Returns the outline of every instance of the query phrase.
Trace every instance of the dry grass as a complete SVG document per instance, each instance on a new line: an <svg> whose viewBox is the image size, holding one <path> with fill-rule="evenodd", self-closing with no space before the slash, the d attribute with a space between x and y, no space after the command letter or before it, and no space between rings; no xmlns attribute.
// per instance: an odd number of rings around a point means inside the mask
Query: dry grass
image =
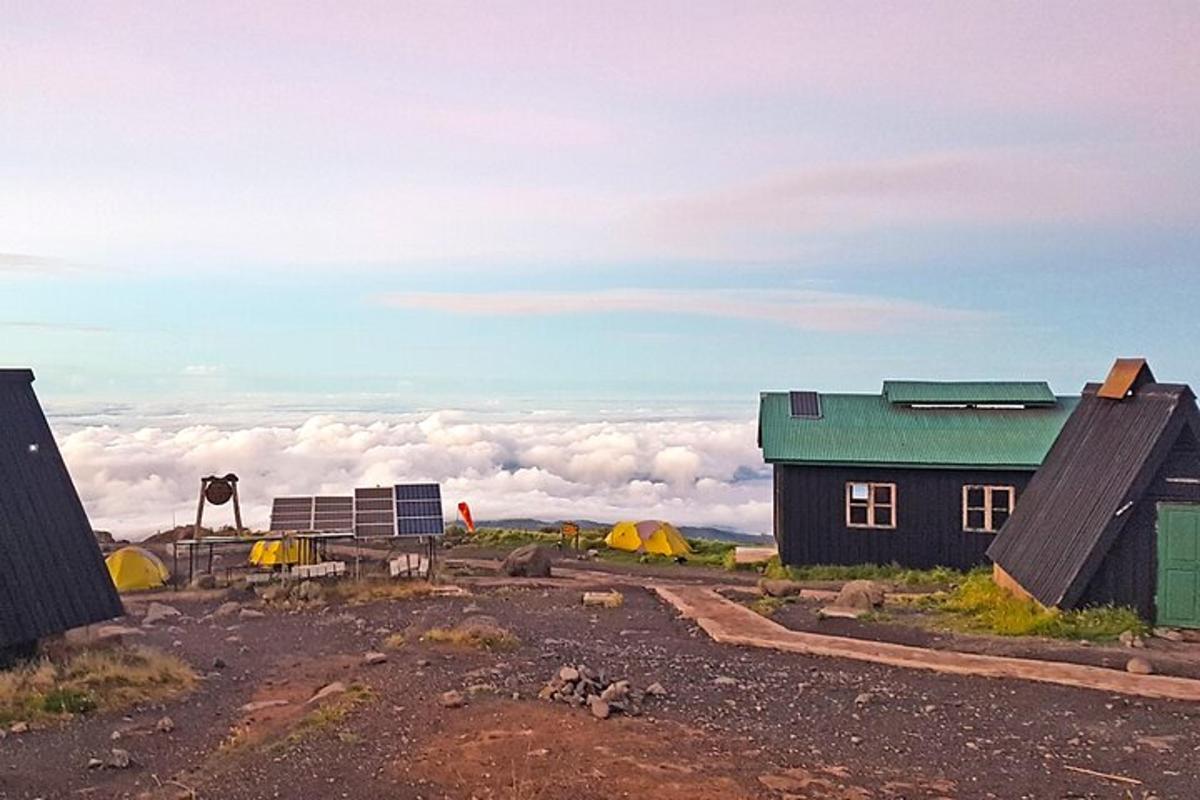
<svg viewBox="0 0 1200 800"><path fill-rule="evenodd" d="M763 616L770 618L776 612L788 604L788 599L769 596L764 595L755 599L747 604L750 609Z"/></svg>
<svg viewBox="0 0 1200 800"><path fill-rule="evenodd" d="M372 602L390 600L404 600L430 596L434 590L433 585L425 581L407 581L371 579L367 580L348 580L336 582L327 587L327 598L341 600L353 606Z"/></svg>
<svg viewBox="0 0 1200 800"><path fill-rule="evenodd" d="M407 638L405 634L401 632L388 635L383 641L383 647L386 649L391 649L393 650L402 648L407 643Z"/></svg>
<svg viewBox="0 0 1200 800"><path fill-rule="evenodd" d="M324 703L318 708L304 716L284 739L273 743L265 747L268 751L297 744L306 738L319 732L342 723L353 710L375 698L375 693L368 687L358 683L349 685L346 692ZM346 735L355 736L351 733Z"/></svg>
<svg viewBox="0 0 1200 800"><path fill-rule="evenodd" d="M131 647L79 651L56 659L40 659L0 673L0 724L80 714L98 710L107 711L123 709L136 704L160 701L191 689L197 678L191 667L177 657L147 647Z"/></svg>
<svg viewBox="0 0 1200 800"><path fill-rule="evenodd" d="M426 642L479 649L495 652L516 650L520 645L520 640L508 630L497 626L481 625L463 625L453 628L433 628L425 632L421 637L421 641Z"/></svg>

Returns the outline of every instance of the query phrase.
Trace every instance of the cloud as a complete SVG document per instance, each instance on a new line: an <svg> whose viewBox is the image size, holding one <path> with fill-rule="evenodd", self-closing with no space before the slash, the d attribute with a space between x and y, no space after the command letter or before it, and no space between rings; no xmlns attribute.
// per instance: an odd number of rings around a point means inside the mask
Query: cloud
<svg viewBox="0 0 1200 800"><path fill-rule="evenodd" d="M430 480L442 483L447 514L460 499L470 502L476 518L526 517L615 519L661 517L683 524L713 524L766 533L771 525L770 481L756 446L754 421L713 419L569 420L536 414L498 420L449 410L422 415L408 415L385 422L345 422L331 416L317 416L294 426L150 428L123 430L108 426L86 426L61 438L60 446L95 527L139 538L190 516L201 475L233 471L240 475L247 525L266 527L271 497L294 494L346 493L358 486ZM230 514L224 509L213 509L209 521L221 525Z"/></svg>
<svg viewBox="0 0 1200 800"><path fill-rule="evenodd" d="M0 275L7 273L15 273L19 274L30 273L34 274L57 273L70 271L71 267L66 261L60 259L17 253L0 253Z"/></svg>
<svg viewBox="0 0 1200 800"><path fill-rule="evenodd" d="M594 291L456 293L407 293L382 296L381 302L390 307L471 315L514 316L613 313L680 314L771 322L805 330L840 332L873 331L920 323L967 323L987 320L988 313L944 307L902 299L815 290L780 290L758 289L724 290L613 289Z"/></svg>
<svg viewBox="0 0 1200 800"><path fill-rule="evenodd" d="M687 252L750 252L778 238L908 228L935 228L947 226L1053 225L1102 222L1123 223L1152 213L1164 223L1196 220L1200 208L1185 182L1157 172L1149 164L1135 170L1114 163L1111 151L1094 152L1084 148L1063 149L1033 148L955 150L881 159L828 163L797 169L780 169L768 177L674 197L650 207L642 227L648 239Z"/></svg>
<svg viewBox="0 0 1200 800"><path fill-rule="evenodd" d="M221 374L224 368L220 365L213 365L200 364L196 365L187 365L181 371L181 375L188 377L212 377Z"/></svg>

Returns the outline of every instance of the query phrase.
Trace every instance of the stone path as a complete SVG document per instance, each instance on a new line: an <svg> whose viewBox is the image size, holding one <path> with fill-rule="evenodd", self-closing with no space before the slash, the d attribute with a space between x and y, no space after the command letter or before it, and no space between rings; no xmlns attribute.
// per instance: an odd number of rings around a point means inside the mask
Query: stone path
<svg viewBox="0 0 1200 800"><path fill-rule="evenodd" d="M898 667L922 669L959 675L1030 680L1129 695L1200 702L1200 680L1156 675L1136 675L1106 668L1058 662L954 652L790 630L724 597L709 587L674 584L653 584L653 591L686 618L694 620L715 642L727 644L765 648L808 655L846 658Z"/></svg>

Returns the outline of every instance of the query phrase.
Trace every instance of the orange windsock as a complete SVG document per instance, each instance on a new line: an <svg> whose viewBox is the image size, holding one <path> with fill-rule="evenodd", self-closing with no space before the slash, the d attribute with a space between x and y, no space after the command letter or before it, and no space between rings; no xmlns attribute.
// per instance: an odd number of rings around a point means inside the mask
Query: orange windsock
<svg viewBox="0 0 1200 800"><path fill-rule="evenodd" d="M466 501L458 503L458 511L465 523L468 532L475 532L475 527L470 509Z"/></svg>

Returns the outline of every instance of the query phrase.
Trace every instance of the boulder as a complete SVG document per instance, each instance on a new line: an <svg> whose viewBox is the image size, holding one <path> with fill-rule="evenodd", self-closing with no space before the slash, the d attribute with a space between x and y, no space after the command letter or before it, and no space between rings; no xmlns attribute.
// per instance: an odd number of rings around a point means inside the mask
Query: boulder
<svg viewBox="0 0 1200 800"><path fill-rule="evenodd" d="M550 551L546 548L536 544L530 544L518 548L510 553L505 559L502 565L501 570L504 574L513 577L543 578L551 576L551 558Z"/></svg>
<svg viewBox="0 0 1200 800"><path fill-rule="evenodd" d="M151 602L143 620L143 625L152 625L171 618L181 616L181 613L173 607L159 602Z"/></svg>
<svg viewBox="0 0 1200 800"><path fill-rule="evenodd" d="M599 719L607 719L611 713L611 709L608 702L604 701L598 696L590 696L589 705L592 715Z"/></svg>
<svg viewBox="0 0 1200 800"><path fill-rule="evenodd" d="M237 614L241 607L239 603L233 601L229 601L221 604L212 614L215 617L225 617Z"/></svg>
<svg viewBox="0 0 1200 800"><path fill-rule="evenodd" d="M1126 669L1129 673L1141 675L1149 675L1154 673L1153 666L1149 660L1143 657L1137 656L1129 659L1126 665Z"/></svg>
<svg viewBox="0 0 1200 800"><path fill-rule="evenodd" d="M195 576L189 584L189 588L201 590L210 590L216 588L216 579L214 575L210 573L206 573Z"/></svg>
<svg viewBox="0 0 1200 800"><path fill-rule="evenodd" d="M848 608L866 610L882 607L886 594L886 588L878 582L867 580L853 580L846 583L839 592L838 596L832 605L839 608Z"/></svg>
<svg viewBox="0 0 1200 800"><path fill-rule="evenodd" d="M388 657L385 653L377 652L369 652L365 654L363 661L367 665L377 665L385 663L388 661Z"/></svg>
<svg viewBox="0 0 1200 800"><path fill-rule="evenodd" d="M451 690L443 693L439 699L440 704L446 708L461 708L466 705L466 699L462 693L455 690Z"/></svg>
<svg viewBox="0 0 1200 800"><path fill-rule="evenodd" d="M760 588L764 594L771 597L782 598L796 596L800 595L803 585L794 581L783 579L762 579L759 583Z"/></svg>
<svg viewBox="0 0 1200 800"><path fill-rule="evenodd" d="M323 599L324 591L321 585L311 580L304 580L296 587L295 594L297 600L307 602L315 602Z"/></svg>

